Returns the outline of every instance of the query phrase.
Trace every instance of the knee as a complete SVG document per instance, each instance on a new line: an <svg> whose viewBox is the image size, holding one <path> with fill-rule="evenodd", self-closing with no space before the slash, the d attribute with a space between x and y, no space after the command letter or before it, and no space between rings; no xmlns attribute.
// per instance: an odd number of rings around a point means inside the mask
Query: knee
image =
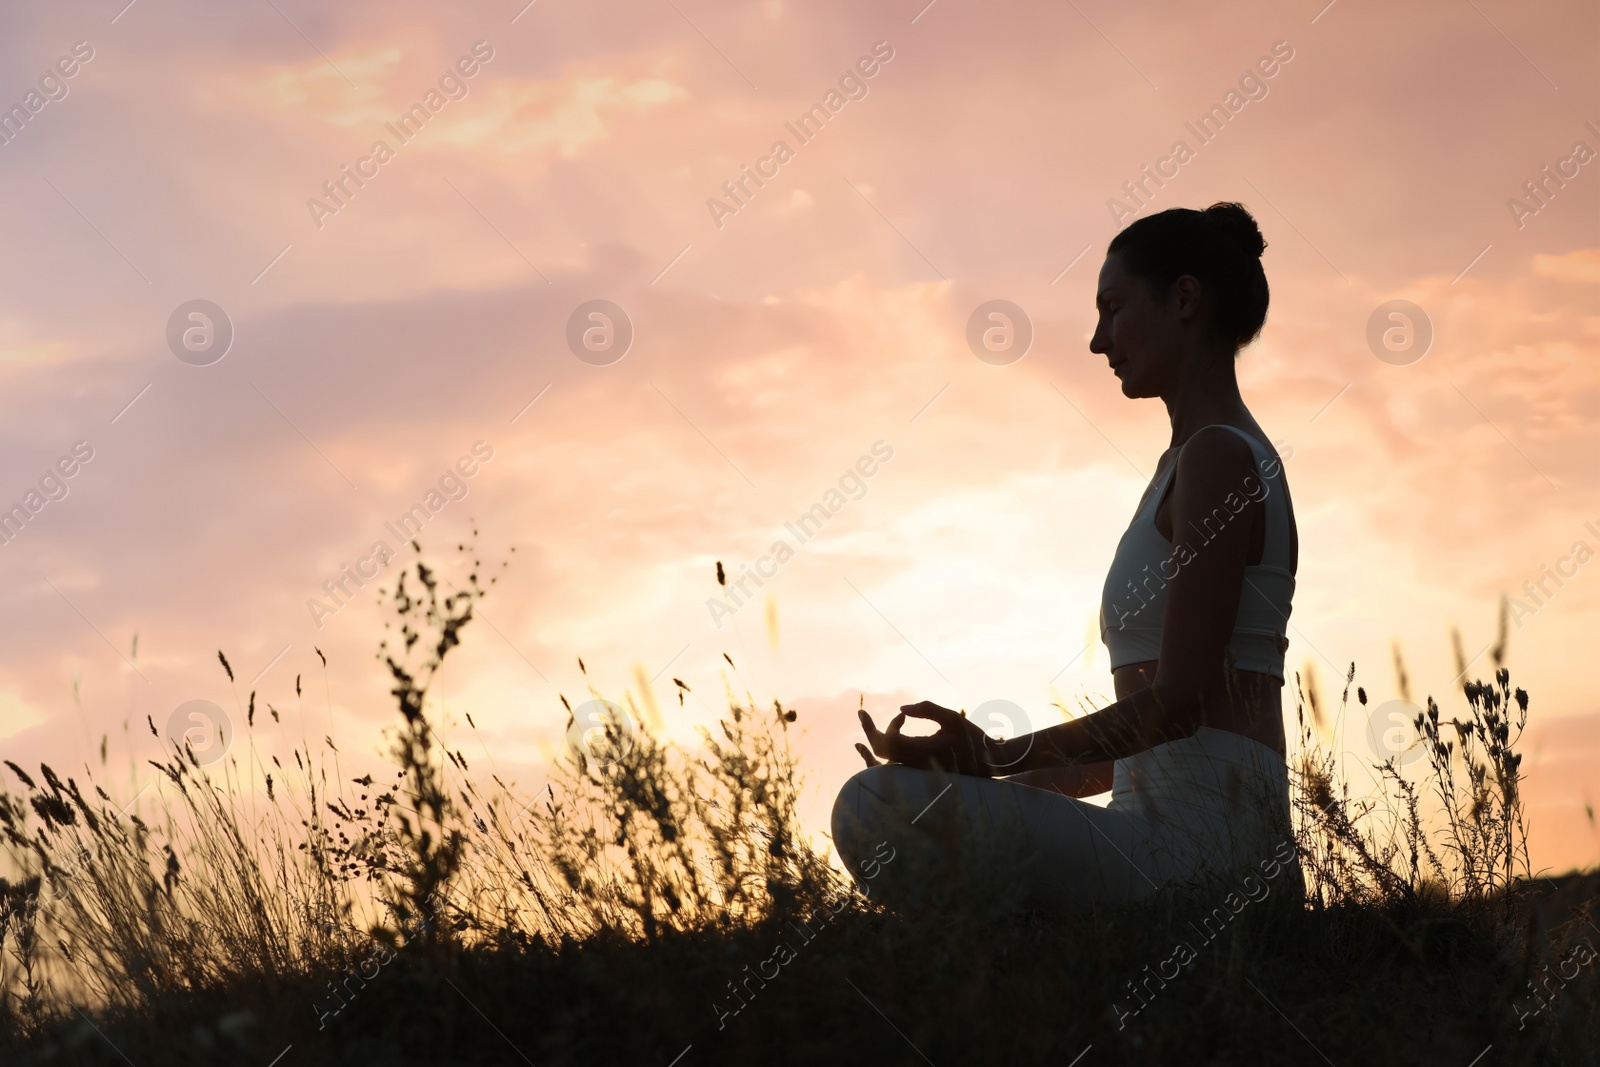
<svg viewBox="0 0 1600 1067"><path fill-rule="evenodd" d="M900 821L899 805L895 801L905 789L907 776L919 773L915 769L893 764L881 764L858 772L846 781L836 797L831 814L831 828L835 846L848 868L854 870L858 860L878 842L890 828L890 824Z"/></svg>
<svg viewBox="0 0 1600 1067"><path fill-rule="evenodd" d="M873 792L868 786L877 776L872 773L882 768L864 768L844 783L834 802L831 815L831 829L835 846L848 869L854 869L854 860L859 853L863 824L873 819L876 813L872 804Z"/></svg>

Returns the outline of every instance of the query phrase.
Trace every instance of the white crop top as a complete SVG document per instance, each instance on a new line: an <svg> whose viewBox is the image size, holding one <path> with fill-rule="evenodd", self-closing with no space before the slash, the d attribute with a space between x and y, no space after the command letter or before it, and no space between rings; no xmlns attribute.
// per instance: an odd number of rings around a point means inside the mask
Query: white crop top
<svg viewBox="0 0 1600 1067"><path fill-rule="evenodd" d="M1275 452L1238 427L1225 426L1245 439L1256 462L1256 472L1205 519L1185 532L1175 530L1176 544L1160 535L1154 518L1178 465L1176 459L1162 476L1153 478L1146 497L1120 541L1103 587L1100 621L1101 637L1109 652L1112 668L1159 659L1167 582L1244 508L1246 498L1265 502L1265 536L1260 564L1246 567L1236 620L1228 645L1238 670L1260 672L1282 680L1291 602L1295 586L1290 541L1289 513L1281 461Z"/></svg>

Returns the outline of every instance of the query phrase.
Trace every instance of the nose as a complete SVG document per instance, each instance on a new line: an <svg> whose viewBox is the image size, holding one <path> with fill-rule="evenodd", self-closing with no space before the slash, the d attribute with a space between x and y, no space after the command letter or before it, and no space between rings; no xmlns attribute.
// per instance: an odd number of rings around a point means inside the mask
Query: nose
<svg viewBox="0 0 1600 1067"><path fill-rule="evenodd" d="M1090 340L1089 347L1091 352L1097 354L1106 354L1108 350L1108 342L1107 333L1098 322Z"/></svg>

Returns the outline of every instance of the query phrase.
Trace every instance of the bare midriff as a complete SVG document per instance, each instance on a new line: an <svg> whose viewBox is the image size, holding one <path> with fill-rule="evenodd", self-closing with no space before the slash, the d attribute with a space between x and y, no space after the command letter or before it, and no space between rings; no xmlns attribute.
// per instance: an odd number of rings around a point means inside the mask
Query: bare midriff
<svg viewBox="0 0 1600 1067"><path fill-rule="evenodd" d="M1236 680L1227 702L1205 710L1201 725L1240 734L1271 748L1281 756L1286 755L1286 741L1283 726L1281 697L1283 682L1274 676L1254 671L1236 671L1233 676ZM1113 671L1115 694L1119 701L1150 686L1156 674L1157 660L1122 665Z"/></svg>

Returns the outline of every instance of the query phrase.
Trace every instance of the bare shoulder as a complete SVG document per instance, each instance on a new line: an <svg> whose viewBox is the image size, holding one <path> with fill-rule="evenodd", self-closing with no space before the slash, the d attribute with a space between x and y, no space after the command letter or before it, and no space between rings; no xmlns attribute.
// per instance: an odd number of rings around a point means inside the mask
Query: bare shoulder
<svg viewBox="0 0 1600 1067"><path fill-rule="evenodd" d="M1223 426L1207 426L1195 432L1181 446L1175 459L1171 486L1156 515L1156 527L1163 537L1171 541L1174 529L1184 529L1213 515L1218 507L1225 507L1229 514L1237 514L1253 505L1260 497L1254 453L1249 443L1238 434ZM1253 536L1257 533L1254 517L1243 528ZM1231 530L1239 524L1228 524Z"/></svg>
<svg viewBox="0 0 1600 1067"><path fill-rule="evenodd" d="M1207 426L1194 433L1181 447L1177 460L1177 469L1180 483L1186 482L1196 489L1206 486L1221 486L1233 484L1255 471L1254 453L1250 446L1239 434L1221 426Z"/></svg>

